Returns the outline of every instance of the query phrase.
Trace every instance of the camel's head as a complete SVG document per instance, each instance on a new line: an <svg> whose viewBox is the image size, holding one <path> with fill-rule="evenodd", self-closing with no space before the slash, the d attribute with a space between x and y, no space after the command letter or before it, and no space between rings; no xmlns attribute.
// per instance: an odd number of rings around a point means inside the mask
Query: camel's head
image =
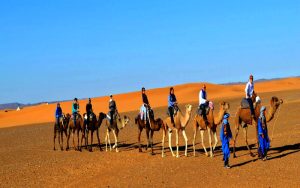
<svg viewBox="0 0 300 188"><path fill-rule="evenodd" d="M283 100L282 99L278 99L276 96L274 96L271 98L270 105L276 109L283 103Z"/></svg>
<svg viewBox="0 0 300 188"><path fill-rule="evenodd" d="M192 105L188 104L185 106L187 112L189 112L189 114L192 110Z"/></svg>
<svg viewBox="0 0 300 188"><path fill-rule="evenodd" d="M71 117L71 116L68 112L67 114L63 114L63 123L64 125L68 125L69 121Z"/></svg>
<svg viewBox="0 0 300 188"><path fill-rule="evenodd" d="M121 129L125 127L128 123L129 125L130 119L129 117L125 115L122 119L121 122L122 120L122 125Z"/></svg>
<svg viewBox="0 0 300 188"><path fill-rule="evenodd" d="M99 114L98 121L98 125L99 127L102 123L102 122L107 116L105 113L101 112Z"/></svg>
<svg viewBox="0 0 300 188"><path fill-rule="evenodd" d="M224 110L224 112L227 112L230 108L230 104L227 102L224 101L220 103L220 110Z"/></svg>

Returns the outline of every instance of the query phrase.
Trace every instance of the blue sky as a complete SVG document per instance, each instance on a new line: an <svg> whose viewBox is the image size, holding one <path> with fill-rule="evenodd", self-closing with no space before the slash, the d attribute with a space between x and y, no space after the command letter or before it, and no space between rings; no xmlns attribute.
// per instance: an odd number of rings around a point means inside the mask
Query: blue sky
<svg viewBox="0 0 300 188"><path fill-rule="evenodd" d="M143 1L139 0L113 1L102 0L88 1L61 0L41 1L2 1L0 8L0 83L1 87L0 98L0 103L15 102L32 103L42 101L48 101L101 96L113 93L120 93L138 90L143 86L147 88L161 87L190 82L205 82L221 83L239 81L246 81L250 73L254 74L255 78L267 78L296 76L300 75L300 1L296 0L282 1L271 0L259 1L189 1L175 0L171 1L159 0Z"/></svg>

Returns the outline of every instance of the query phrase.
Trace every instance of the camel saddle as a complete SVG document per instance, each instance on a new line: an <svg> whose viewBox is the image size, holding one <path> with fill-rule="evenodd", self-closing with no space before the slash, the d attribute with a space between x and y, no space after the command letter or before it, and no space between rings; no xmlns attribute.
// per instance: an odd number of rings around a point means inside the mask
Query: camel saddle
<svg viewBox="0 0 300 188"><path fill-rule="evenodd" d="M241 108L244 109L250 109L250 107L249 103L246 98L243 98L241 101Z"/></svg>
<svg viewBox="0 0 300 188"><path fill-rule="evenodd" d="M203 109L203 107L200 106L202 105L198 106L198 107L197 111L198 115L202 116L205 112L206 115L208 115L211 108L212 111L214 109L214 105L212 101L209 101L208 105L205 105Z"/></svg>
<svg viewBox="0 0 300 188"><path fill-rule="evenodd" d="M178 106L174 106L173 110L174 108L174 112L173 116L175 117L177 115L178 111L180 111L179 107ZM170 114L168 110L167 109L167 114L170 118Z"/></svg>
<svg viewBox="0 0 300 188"><path fill-rule="evenodd" d="M89 116L88 118L86 113L84 116L84 118L86 121L89 117L89 119L91 122L95 116L94 112L93 114L92 112Z"/></svg>

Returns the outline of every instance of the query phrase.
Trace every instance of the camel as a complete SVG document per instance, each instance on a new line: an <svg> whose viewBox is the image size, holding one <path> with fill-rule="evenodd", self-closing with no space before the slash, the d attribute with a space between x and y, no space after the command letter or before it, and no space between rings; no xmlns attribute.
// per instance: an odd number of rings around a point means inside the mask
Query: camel
<svg viewBox="0 0 300 188"><path fill-rule="evenodd" d="M220 105L220 109L218 114L216 118L214 115L214 112L213 107L210 109L208 114L207 115L208 125L206 125L206 124L202 116L201 116L197 113L193 121L194 133L193 145L194 155L195 157L195 141L198 129L200 131L201 137L202 146L205 152L206 156L209 156L205 146L204 144L203 135L206 129L208 132L209 141L210 147L210 157L213 157L213 152L218 142L216 130L218 124L219 125L221 123L224 115L230 107L229 103L225 102L221 102ZM214 137L215 142L213 148L212 147L212 142L211 135L215 136Z"/></svg>
<svg viewBox="0 0 300 188"><path fill-rule="evenodd" d="M247 133L248 125L252 125L253 122L256 129L256 142L258 146L258 144L257 123L260 112L261 104L259 103L255 105L255 119L252 118L251 115L250 109L244 109L240 107L238 109L235 119L235 133L233 151L233 157L236 158L235 150L236 140L239 132L239 128L242 127L243 129L246 145L250 155L253 157L255 156L251 151L247 139ZM270 101L270 109L267 113L266 119L268 123L269 122L273 119L276 112L279 107L283 102L283 100L273 96Z"/></svg>
<svg viewBox="0 0 300 188"><path fill-rule="evenodd" d="M54 126L54 150L56 150L55 146L55 142L57 133L58 133L58 142L62 152L63 150L63 134L64 132L66 137L67 137L67 133L68 125L70 118L71 117L70 114L63 114L63 116L60 122L59 121L59 125L57 125L55 121Z"/></svg>
<svg viewBox="0 0 300 188"><path fill-rule="evenodd" d="M186 110L184 116L180 111L180 109L177 113L174 118L174 122L175 126L171 123L171 119L172 118L168 117L164 120L163 132L162 145L162 157L165 157L164 150L164 141L166 134L167 130L169 134L169 139L168 139L170 151L171 151L173 157L175 157L179 158L179 145L178 143L179 131L182 131L183 136L185 140L185 156L187 156L187 142L188 140L186 134L185 129L191 117L192 105L189 104L185 106ZM177 151L176 155L174 154L172 148L171 143L172 131L175 130L176 132L176 141Z"/></svg>
<svg viewBox="0 0 300 188"><path fill-rule="evenodd" d="M146 131L147 140L147 144L146 151L148 148L150 144L151 146L151 152L152 156L154 154L153 149L153 137L154 131L159 131L160 129L163 125L163 120L159 118L155 119L154 118L154 114L152 109L150 109L147 114L148 116L146 124L145 123L142 119L141 121L140 113L135 119L135 124L139 125L138 126L138 136L139 148L139 152L142 152L140 139L142 130L145 129ZM150 136L150 140L149 138Z"/></svg>
<svg viewBox="0 0 300 188"><path fill-rule="evenodd" d="M70 120L68 126L68 130L67 146L66 150L69 150L69 142L70 136L72 133L73 145L75 150L77 150L81 151L81 147L83 138L85 138L84 133L85 135L83 119L81 115L78 113L76 118L76 122L74 126L74 123L73 116ZM76 129L77 131L77 138L78 140L77 145L77 149L75 146L74 136ZM79 145L79 132L82 131L82 134L81 145Z"/></svg>
<svg viewBox="0 0 300 188"><path fill-rule="evenodd" d="M106 151L108 151L107 147L107 143L108 145L109 143L110 151L112 151L112 148L116 149L116 152L119 152L118 147L118 134L120 130L121 129L122 129L130 122L130 118L125 115L124 117L119 117L114 120L112 125L110 125L110 123L107 117L105 122L107 129L105 140L106 144ZM110 135L109 135L111 131L112 131L115 138L115 143L113 147L111 147L110 140Z"/></svg>
<svg viewBox="0 0 300 188"><path fill-rule="evenodd" d="M88 139L89 131L91 131L91 145L89 149L90 152L92 152L93 139L93 135L94 131L97 131L98 146L99 146L101 152L102 150L100 143L99 130L99 129L101 125L104 118L106 118L106 114L102 113L99 113L99 117L98 120L95 114L93 114L92 120L90 120L88 125L85 125L85 137L86 147L88 147ZM86 112L83 116L85 117L86 116Z"/></svg>

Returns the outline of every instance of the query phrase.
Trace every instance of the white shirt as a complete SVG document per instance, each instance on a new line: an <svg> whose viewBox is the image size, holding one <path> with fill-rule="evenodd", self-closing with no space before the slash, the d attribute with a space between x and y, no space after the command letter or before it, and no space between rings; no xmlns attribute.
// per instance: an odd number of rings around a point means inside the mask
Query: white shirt
<svg viewBox="0 0 300 188"><path fill-rule="evenodd" d="M246 97L247 98L252 97L252 95L254 91L254 83L251 84L250 80L246 85L245 89Z"/></svg>
<svg viewBox="0 0 300 188"><path fill-rule="evenodd" d="M207 100L204 98L204 93L203 95L202 88L199 93L199 105L206 103ZM207 94L205 91L206 95L206 99L207 98Z"/></svg>

